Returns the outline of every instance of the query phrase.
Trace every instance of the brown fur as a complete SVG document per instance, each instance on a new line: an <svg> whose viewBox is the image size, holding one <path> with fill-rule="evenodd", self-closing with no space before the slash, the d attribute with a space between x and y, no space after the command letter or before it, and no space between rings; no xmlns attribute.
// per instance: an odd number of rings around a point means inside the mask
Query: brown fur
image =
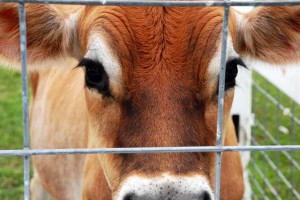
<svg viewBox="0 0 300 200"><path fill-rule="evenodd" d="M221 29L222 17L222 10L209 8L200 9L190 8L140 8L136 7L128 8L116 7L108 8L91 7L84 18L83 27L89 26L94 29L98 27L110 40L110 45L117 54L126 73L123 73L124 94L116 94L115 100L117 104L107 102L87 93L88 108L92 119L101 119L101 121L92 120L93 126L104 142L96 146L115 147L162 146L192 146L215 145L215 125L209 123L215 120L215 116L209 113L210 107L216 107L216 95L208 93L206 81L206 69L217 48ZM213 183L214 165L214 154L210 153L175 154L154 154L108 155L99 157L107 157L100 163L109 165L109 170L114 166L114 172L120 173L113 175L106 171L113 190L118 188L121 181L117 179L133 173L142 174L146 176L158 174L167 171L173 174L187 175L202 173ZM103 124L119 124L116 126L107 126L103 128ZM205 167L203 163L210 163L210 168ZM83 28L83 34L90 32ZM119 16L126 16L125 20ZM129 33L126 37L122 33ZM102 124L96 129L98 123ZM119 27L124 27L121 32ZM207 21L212 22L207 25Z"/></svg>
<svg viewBox="0 0 300 200"><path fill-rule="evenodd" d="M122 78L119 87L111 86L112 98L106 98L84 87L83 69L72 69L65 64L57 63L61 68L53 68L39 71L31 80L34 97L31 112L32 148L72 148L166 146L199 146L216 145L217 93L217 80L208 80L207 69L219 46L223 19L223 9L215 7L188 8L165 7L93 7L71 8L66 10L49 5L38 5L26 4L27 14L28 62L33 65L52 60L68 60L69 56L78 59L84 56L88 49L88 41L91 34L96 32L104 37L113 53L122 66ZM157 154L89 155L49 156L34 156L33 161L37 174L35 183L41 182L44 188L56 199L110 199L122 185L122 181L130 175L135 174L146 177L158 176L165 172L175 175L185 176L202 175L208 178L212 190L214 186L215 160L215 153L167 153ZM287 8L258 8L241 19L235 18L234 11L230 14L229 31L236 51L242 55L275 63L280 63L299 59L299 7ZM19 36L17 10L14 4L0 3L0 56L11 63L17 62L19 53ZM241 199L243 194L243 182L241 162L239 153L223 153L223 164L221 182L221 199ZM228 90L225 95L224 122L225 138L224 145L236 145L237 142L229 116L234 90ZM69 12L80 11L76 26L67 23ZM266 42L266 38L272 38L272 42ZM75 67L75 61L68 66Z"/></svg>
<svg viewBox="0 0 300 200"><path fill-rule="evenodd" d="M225 152L223 153L222 162L221 185L221 199L226 200L238 200L242 199L242 194L244 194L243 167L242 169L240 154L239 152ZM227 146L234 146L238 145L238 142L235 135L235 128L232 120L229 120L225 134L225 138L224 145Z"/></svg>
<svg viewBox="0 0 300 200"><path fill-rule="evenodd" d="M39 72L39 80L38 85L31 85L36 88L36 95L31 107L31 148L35 149L72 148L83 148L87 147L88 134L87 119L87 114L86 110L83 89L83 75L81 69L66 68L66 69L47 70ZM34 156L32 159L36 170L44 187L51 195L57 199L77 199L81 194L83 178L82 174L84 169L85 155L75 155L59 156ZM64 93L69 95L60 95ZM75 190L75 192L70 191Z"/></svg>

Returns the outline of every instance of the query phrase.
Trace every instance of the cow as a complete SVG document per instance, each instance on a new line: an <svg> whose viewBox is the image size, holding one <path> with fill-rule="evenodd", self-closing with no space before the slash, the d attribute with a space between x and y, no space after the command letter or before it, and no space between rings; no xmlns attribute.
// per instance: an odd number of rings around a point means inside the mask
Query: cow
<svg viewBox="0 0 300 200"><path fill-rule="evenodd" d="M216 129L221 40L224 7L133 7L111 6L57 6L46 4L26 4L27 27L28 67L30 77L32 98L30 118L31 136L31 149L74 148L157 147L216 146ZM83 199L148 200L158 199L213 200L215 179L215 153L175 153L72 155L32 156L34 173L31 183L32 199L46 199L48 195L54 199L67 200ZM259 7L247 14L242 14L230 8L226 66L224 117L223 128L224 132L223 145L237 145L234 127L230 116L230 112L238 70L237 65L245 66L244 60L258 60L275 64L286 64L300 60L300 7ZM0 58L2 65L18 69L20 61L18 5L9 3L0 3ZM239 152L229 152L222 155L221 200L235 200L242 199L244 191L242 166Z"/></svg>

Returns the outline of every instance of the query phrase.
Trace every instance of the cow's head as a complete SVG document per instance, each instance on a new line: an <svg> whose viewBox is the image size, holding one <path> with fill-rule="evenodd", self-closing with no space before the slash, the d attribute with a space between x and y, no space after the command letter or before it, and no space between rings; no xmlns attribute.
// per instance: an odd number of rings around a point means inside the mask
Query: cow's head
<svg viewBox="0 0 300 200"><path fill-rule="evenodd" d="M220 38L222 27L222 9L206 8L148 8L92 7L80 17L79 36L82 49L82 59L79 65L85 67L86 86L86 99L91 119L91 129L94 133L98 147L151 147L174 146L214 146L216 139L216 121L218 89L217 88L220 65ZM214 153L172 153L168 154L131 154L105 155L99 156L101 164L104 169L110 185L117 197L131 197L140 196L144 199L167 195L167 193L180 199L209 199L212 195L215 157ZM230 56L226 93L225 117L228 115L233 95L233 91L239 58L230 44L228 51Z"/></svg>
<svg viewBox="0 0 300 200"><path fill-rule="evenodd" d="M84 7L71 14L66 14L49 5L28 5L27 9L28 45L28 57L31 67L37 68L41 64L61 62L71 57L76 58L84 70L86 101L89 113L90 129L96 147L144 147L189 146L214 146L216 142L216 130L218 87L220 68L220 52L223 15L223 8L209 7L188 8L170 7ZM158 153L156 154L130 154L100 155L99 159L115 199L164 199L168 197L178 199L213 199L215 153ZM230 16L225 88L224 129L226 124L233 97L237 65L244 65L240 56L248 56L275 63L280 63L299 58L300 24L300 8L268 8L258 9L245 16L232 11ZM18 62L19 49L17 8L10 4L2 4L0 10L0 53L2 60L9 60L9 63Z"/></svg>

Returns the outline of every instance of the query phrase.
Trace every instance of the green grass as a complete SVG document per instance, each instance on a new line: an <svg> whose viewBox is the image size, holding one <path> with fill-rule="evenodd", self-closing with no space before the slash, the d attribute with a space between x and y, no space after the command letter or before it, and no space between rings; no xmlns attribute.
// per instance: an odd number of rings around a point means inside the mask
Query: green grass
<svg viewBox="0 0 300 200"><path fill-rule="evenodd" d="M0 149L21 149L23 144L22 127L21 78L20 74L12 71L5 70L0 68ZM275 139L278 139L282 145L287 144L300 144L300 126L295 125L295 132L294 139L291 131L291 118L283 114L283 112L278 110L277 106L266 100L263 94L257 92L253 99L253 111L260 122L266 126ZM0 157L0 200L13 199L22 199L23 195L23 161L22 157ZM267 178L270 183L283 199L292 199L292 194L291 192L271 167L265 160L261 152L252 152L251 154L254 161L257 166ZM300 191L299 185L300 181L300 172L291 168L291 162L280 152L270 152L266 153L282 172L285 177ZM270 93L274 97L280 96L280 103L288 108L292 107L292 101L286 96L279 92L261 77L254 73L254 79ZM258 172L254 169L251 163L249 167L252 176L264 190L265 195L271 199L275 199L274 195L268 188L264 180L260 176ZM275 145L257 126L252 129L252 137L261 145ZM285 126L289 131L288 135L276 130L277 126L276 119L280 126ZM253 183L252 188L258 199L263 199L263 195ZM296 161L300 163L300 152L288 152ZM297 117L300 118L300 106L297 104L296 109ZM276 117L278 113L279 118Z"/></svg>
<svg viewBox="0 0 300 200"><path fill-rule="evenodd" d="M258 183L263 189L265 194L261 193L252 181L252 188L258 199L263 199L264 195L269 197L269 199L276 199L277 194L272 193L265 180L267 179L282 199L293 199L292 191L290 190L272 167L265 159L266 156L274 163L286 178L300 194L300 189L299 185L300 181L300 171L297 170L282 152L267 152L265 157L261 152L252 152L251 155L255 164L251 163L249 167L253 179L256 179ZM252 111L256 115L256 119L263 125L265 126L270 133L279 144L283 145L296 144L300 145L300 126L295 123L293 134L292 126L293 120L288 116L273 103L265 97L266 96L253 88ZM275 98L279 98L279 102L286 108L290 108L291 113L293 104L292 100L273 86L261 76L256 73L254 73L253 77L256 82ZM258 125L257 125L252 128L252 138L260 145L276 145L264 132ZM292 152L288 152L296 162L300 163L300 156L299 152ZM300 106L295 103L295 116L300 119ZM256 165L266 177L266 179L261 177L254 165ZM285 133L281 131L280 132L278 127L284 127L289 131Z"/></svg>
<svg viewBox="0 0 300 200"><path fill-rule="evenodd" d="M0 137L0 149L21 149L23 144L22 127L22 112L21 89L21 81L20 74L12 71L5 70L0 67ZM22 199L23 189L23 161L22 157L0 157L0 200L13 199Z"/></svg>

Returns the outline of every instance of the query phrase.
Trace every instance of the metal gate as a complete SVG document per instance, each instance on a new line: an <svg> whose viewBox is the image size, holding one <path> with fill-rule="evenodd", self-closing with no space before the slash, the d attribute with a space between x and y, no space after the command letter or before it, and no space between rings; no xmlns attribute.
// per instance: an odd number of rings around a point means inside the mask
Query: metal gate
<svg viewBox="0 0 300 200"><path fill-rule="evenodd" d="M255 115L255 119L251 134L251 145L275 145L296 144L300 139L298 132L300 127L299 100L289 96L275 86L265 78L266 74L263 76L257 72L253 72L252 103L252 111ZM300 156L294 152L279 151L275 152L252 152L249 167L249 176L252 187L252 199L300 199L300 189L299 185L300 181ZM272 79L279 72L275 71L271 73ZM280 82L278 77L276 81Z"/></svg>
<svg viewBox="0 0 300 200"><path fill-rule="evenodd" d="M221 153L227 151L252 151L265 153L267 151L295 151L300 151L300 145L292 145L293 143L286 145L280 145L277 143L270 145L260 145L256 143L252 146L222 146L222 131L223 113L226 61L226 53L228 26L228 16L230 6L261 6L265 5L270 6L291 6L300 5L300 1L231 1L227 0L223 1L172 1L150 0L66 0L0 0L0 2L14 2L19 3L20 29L20 41L22 72L22 82L23 116L24 138L24 148L20 150L0 150L0 156L23 156L24 160L24 200L30 200L30 156L35 155L73 154L109 154L116 153L120 154L129 153L180 152L216 152L217 155L216 160L215 187L215 198L216 200L220 199L220 185L221 163ZM27 71L26 22L25 4L28 3L68 4L101 5L113 5L136 6L224 6L224 15L222 37L221 60L221 71L219 79L218 113L217 126L217 146L187 147L137 148L108 148L86 149L56 149L52 150L46 149L40 150L30 149L29 139L28 110L28 82Z"/></svg>

